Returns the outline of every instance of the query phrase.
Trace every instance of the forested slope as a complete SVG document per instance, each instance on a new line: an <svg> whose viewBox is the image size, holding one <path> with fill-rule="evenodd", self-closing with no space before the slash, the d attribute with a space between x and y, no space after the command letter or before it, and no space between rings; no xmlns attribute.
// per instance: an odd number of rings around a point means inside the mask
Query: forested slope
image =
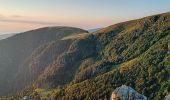
<svg viewBox="0 0 170 100"><path fill-rule="evenodd" d="M16 97L28 95L35 99L39 95L37 91L43 89L47 91L50 91L49 95L53 97L53 99L76 100L85 99L89 100L104 99L110 99L111 94L115 88L125 85L129 86L133 88L138 92L146 96L151 100L158 100L163 99L168 92L170 88L170 13L165 13L163 14L155 15L146 17L141 19L133 20L113 25L102 29L92 33L88 33L85 31L79 31L85 34L75 34L65 35L62 37L49 42L43 42L43 45L37 47L31 51L30 55L26 57L22 64L18 67L22 70L20 70L15 77L15 86L18 88L25 88L25 90L21 92L20 91ZM19 85L17 84L23 82L23 85ZM65 33L62 29L62 34Z"/></svg>
<svg viewBox="0 0 170 100"><path fill-rule="evenodd" d="M2 91L0 91L0 95L4 95L9 94L14 90L18 90L17 87L22 87L22 85L25 85L25 77L26 79L25 73L24 74L20 74L20 73L25 72L30 68L28 68L29 65L30 67L33 62L27 63L29 60L34 60L29 58L31 58L30 55L34 55L35 54L31 54L38 48L43 48L37 53L41 53L34 56L40 56L43 51L44 48L46 47L42 45L48 44L53 46L53 44L55 43L55 44L60 45L56 42L53 41L55 41L59 40L66 36L73 34L86 33L87 31L78 28L68 27L63 27L60 26L56 27L47 27L29 31L27 32L19 33L9 38L2 40L0 40L0 80L4 80L2 81L0 81L0 89L4 90ZM33 81L33 80L28 79L26 82ZM59 52L63 50L58 50L53 52ZM44 62L49 59L46 59L42 62ZM17 85L21 83L24 83L20 85ZM52 57L49 58L52 59L54 58ZM35 73L38 74L39 71ZM32 78L32 76L28 76L31 78ZM35 69L31 69L32 71ZM21 80L20 82L17 80ZM49 43L52 42L54 42L54 43ZM45 48L48 49L48 47ZM42 63L41 63L42 65L44 64ZM17 83L16 84L16 85L13 84ZM53 49L55 48L54 46ZM57 47L60 48L62 47Z"/></svg>
<svg viewBox="0 0 170 100"><path fill-rule="evenodd" d="M168 47L170 44L170 13L167 13L159 15L151 16L136 20L121 23L114 25L93 33L93 36L96 42L96 49L97 55L84 59L80 65L78 70L73 81L63 89L62 87L59 92L55 92L56 98L71 99L94 99L105 98L109 99L112 91L117 87L121 86L121 85L125 84L132 87L139 92L147 97L152 100L155 99L159 100L164 98L166 94L169 90L170 84L170 48ZM89 40L88 36L86 39Z"/></svg>

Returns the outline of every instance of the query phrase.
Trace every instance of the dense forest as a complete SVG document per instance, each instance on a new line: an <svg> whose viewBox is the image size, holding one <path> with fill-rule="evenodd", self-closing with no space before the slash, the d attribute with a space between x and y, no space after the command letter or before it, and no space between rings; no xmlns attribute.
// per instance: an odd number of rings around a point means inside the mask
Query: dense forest
<svg viewBox="0 0 170 100"><path fill-rule="evenodd" d="M0 72L0 79L4 80L4 82L0 82L0 88L11 91L3 91L2 95L15 95L10 98L12 99L22 97L27 95L35 99L44 98L41 96L49 96L53 99L72 100L89 100L104 99L109 100L112 92L116 88L125 85L130 86L141 94L145 95L149 100L162 100L170 91L170 13L166 13L162 14L150 16L141 19L133 20L113 25L99 30L95 32L89 33L84 30L76 28L61 27L55 28L46 28L35 30L20 34L14 36L4 40L0 40L0 53L4 54L0 58L0 65L4 66Z"/></svg>

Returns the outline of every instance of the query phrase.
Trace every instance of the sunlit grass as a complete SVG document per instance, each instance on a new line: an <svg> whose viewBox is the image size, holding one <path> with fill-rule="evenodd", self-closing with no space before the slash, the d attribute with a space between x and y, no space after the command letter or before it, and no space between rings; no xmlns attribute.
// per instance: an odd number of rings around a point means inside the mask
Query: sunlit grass
<svg viewBox="0 0 170 100"><path fill-rule="evenodd" d="M88 33L84 33L80 34L75 34L67 36L63 38L62 39L62 40L66 40L71 39L72 40L77 39L81 39L86 37L90 34Z"/></svg>

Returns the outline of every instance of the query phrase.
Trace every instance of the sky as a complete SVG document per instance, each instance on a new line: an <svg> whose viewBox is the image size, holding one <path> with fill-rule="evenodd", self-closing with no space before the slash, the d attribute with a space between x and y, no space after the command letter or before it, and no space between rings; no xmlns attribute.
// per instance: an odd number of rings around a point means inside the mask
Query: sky
<svg viewBox="0 0 170 100"><path fill-rule="evenodd" d="M90 29L104 27L117 23L129 20L141 18L147 16L161 13L170 12L170 0L0 0L0 34L4 34L21 32L42 27L53 26L68 26L77 27L85 29Z"/></svg>

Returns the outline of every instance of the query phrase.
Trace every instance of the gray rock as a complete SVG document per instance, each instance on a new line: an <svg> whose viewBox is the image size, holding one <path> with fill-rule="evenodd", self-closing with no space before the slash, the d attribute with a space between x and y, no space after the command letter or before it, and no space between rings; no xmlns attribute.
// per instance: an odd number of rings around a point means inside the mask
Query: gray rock
<svg viewBox="0 0 170 100"><path fill-rule="evenodd" d="M165 98L165 100L170 100L170 92L169 95L168 94Z"/></svg>
<svg viewBox="0 0 170 100"><path fill-rule="evenodd" d="M147 97L143 95L140 94L132 88L125 85L122 85L122 86L115 89L112 93L110 100L147 100Z"/></svg>

